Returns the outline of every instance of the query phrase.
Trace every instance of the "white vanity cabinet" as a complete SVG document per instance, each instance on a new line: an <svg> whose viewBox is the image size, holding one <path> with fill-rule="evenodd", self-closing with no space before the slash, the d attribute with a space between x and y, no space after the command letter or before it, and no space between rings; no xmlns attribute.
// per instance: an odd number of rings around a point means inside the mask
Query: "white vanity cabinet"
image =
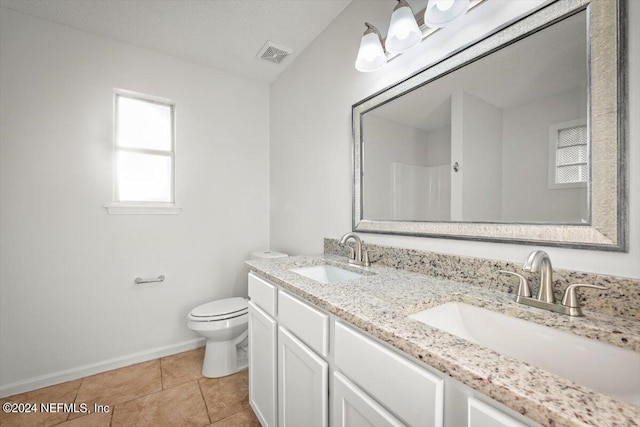
<svg viewBox="0 0 640 427"><path fill-rule="evenodd" d="M276 311L277 287L254 275L249 273L249 295L251 299L248 304L249 364L249 403L263 427L277 427L277 422L277 337L277 323L274 318Z"/></svg>
<svg viewBox="0 0 640 427"><path fill-rule="evenodd" d="M339 372L334 372L333 376L332 401L332 427L404 427L403 423L395 417L387 410L368 395Z"/></svg>
<svg viewBox="0 0 640 427"><path fill-rule="evenodd" d="M329 365L322 357L328 357L329 333L329 315L286 292L278 291L278 415L279 425L283 427L328 427L328 375Z"/></svg>
<svg viewBox="0 0 640 427"><path fill-rule="evenodd" d="M380 342L345 322L319 309L273 284L249 273L249 401L263 427L385 427L389 426L442 427L540 427L535 422L442 373L411 359L384 343Z"/></svg>
<svg viewBox="0 0 640 427"><path fill-rule="evenodd" d="M324 358L328 357L329 335L329 315L317 309L286 292L278 291L278 287L250 273L249 278L249 400L251 406L264 427L328 427L328 407L329 391L328 386L329 364Z"/></svg>
<svg viewBox="0 0 640 427"><path fill-rule="evenodd" d="M329 333L329 327L330 319L328 314L293 296L287 292L279 291L278 296L278 323L290 331L310 348L322 357L328 357Z"/></svg>
<svg viewBox="0 0 640 427"><path fill-rule="evenodd" d="M340 321L336 321L334 336L334 361L336 369L360 387L366 394L374 399L405 424L411 426L422 426L439 427L443 426L444 399L444 375L430 371L393 351L357 330Z"/></svg>
<svg viewBox="0 0 640 427"><path fill-rule="evenodd" d="M468 427L482 427L486 426L499 427L528 427L514 418L509 416L495 408L475 398L468 398Z"/></svg>
<svg viewBox="0 0 640 427"><path fill-rule="evenodd" d="M279 425L283 427L326 427L328 423L328 363L318 356L308 347L283 327L279 327L278 332L278 415Z"/></svg>
<svg viewBox="0 0 640 427"><path fill-rule="evenodd" d="M248 314L249 318L249 402L261 423L265 427L276 427L276 397L277 393L276 368L276 349L277 322L253 303L249 302Z"/></svg>
<svg viewBox="0 0 640 427"><path fill-rule="evenodd" d="M508 407L448 376L445 379L445 426L458 427L541 427L539 424Z"/></svg>

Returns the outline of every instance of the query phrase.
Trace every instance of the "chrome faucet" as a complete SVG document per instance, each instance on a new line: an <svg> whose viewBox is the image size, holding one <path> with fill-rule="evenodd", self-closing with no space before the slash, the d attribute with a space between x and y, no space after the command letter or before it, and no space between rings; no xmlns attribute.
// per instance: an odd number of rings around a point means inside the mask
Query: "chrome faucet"
<svg viewBox="0 0 640 427"><path fill-rule="evenodd" d="M545 252L541 250L537 250L530 253L523 265L523 270L529 272L540 272L540 287L538 292L537 299L532 297L527 279L522 275L511 271L499 270L502 273L513 275L519 278L520 281L515 302L526 305L572 316L584 316L576 292L576 288L581 287L599 289L604 290L609 289L603 286L587 284L575 284L568 286L564 293L561 304L556 304L553 292L553 271L551 261L549 255Z"/></svg>
<svg viewBox="0 0 640 427"><path fill-rule="evenodd" d="M366 267L370 266L368 251L363 249L363 241L359 237L359 236L352 232L348 232L342 236L339 242L340 245L345 246L348 240L353 239L356 244L355 250L349 246L347 246L351 251L351 256L349 260L349 264Z"/></svg>
<svg viewBox="0 0 640 427"><path fill-rule="evenodd" d="M549 256L545 251L537 250L530 253L530 254L523 264L523 270L527 272L540 272L540 284L537 297L538 300L547 303L553 304L555 301L553 291L553 271L551 261Z"/></svg>

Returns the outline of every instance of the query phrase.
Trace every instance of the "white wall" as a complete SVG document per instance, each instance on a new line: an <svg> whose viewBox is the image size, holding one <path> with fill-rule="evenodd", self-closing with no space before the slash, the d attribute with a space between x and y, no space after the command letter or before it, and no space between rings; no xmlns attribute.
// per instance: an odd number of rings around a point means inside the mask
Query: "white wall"
<svg viewBox="0 0 640 427"><path fill-rule="evenodd" d="M380 71L366 74L355 71L354 63L365 20L377 26L385 33L392 7L387 2L369 1L354 1L271 86L271 136L270 140L271 192L271 247L293 253L309 254L322 252L323 237L338 237L351 229L352 184L351 145L351 105L424 67L461 45L464 39L472 39L542 1L511 1L489 0L479 9L467 15L456 25L440 31L416 48L393 61ZM629 127L630 201L630 253L601 252L555 248L546 248L557 267L640 278L640 144L640 59L640 2L631 1L629 5L630 17ZM448 253L522 262L526 256L536 246L365 234L363 239L374 243Z"/></svg>
<svg viewBox="0 0 640 427"><path fill-rule="evenodd" d="M269 86L3 9L0 23L1 177L0 391L4 394L116 365L130 363L132 354L139 358L151 357L153 350L173 352L178 344L193 345L197 335L186 328L186 315L192 307L217 298L246 295L246 273L243 263L251 249L268 247L268 192ZM114 88L122 88L169 98L176 102L177 130L176 197L184 212L177 216L109 216L103 206L112 200L112 109ZM133 278L161 275L167 276L163 284L135 286ZM55 374L68 369L73 370L58 378Z"/></svg>
<svg viewBox="0 0 640 427"><path fill-rule="evenodd" d="M427 157L426 162L427 166L433 166L450 165L451 161L451 127L450 122L447 125L441 128L427 132Z"/></svg>
<svg viewBox="0 0 640 427"><path fill-rule="evenodd" d="M399 162L409 165L425 166L427 161L427 133L423 130L372 115L367 115L363 121L363 138L365 142L363 152L364 161L363 176L363 190L365 203L363 209L368 219L392 219L393 195L393 175L392 162Z"/></svg>
<svg viewBox="0 0 640 427"><path fill-rule="evenodd" d="M463 221L500 221L502 206L502 110L491 104L471 94L461 90L452 96L452 134L458 137L451 139L452 153L457 153L462 158L452 155L451 163L459 162L459 172L451 171L452 183L457 181L457 185L452 185L452 195L459 192L455 205L460 207L458 212L452 211L452 220Z"/></svg>
<svg viewBox="0 0 640 427"><path fill-rule="evenodd" d="M429 177L429 183L430 187L425 196L428 200L429 210L428 216L423 220L440 221L447 221L451 219L451 127L451 119L449 116L449 123L442 128L427 132L427 165L430 166Z"/></svg>
<svg viewBox="0 0 640 427"><path fill-rule="evenodd" d="M581 217L587 219L587 187L554 189L548 189L548 165L550 161L548 141L550 125L580 118L586 118L587 114L586 108L585 89L577 88L566 92L504 110L503 119L503 166L502 213L505 221L533 221L580 222Z"/></svg>

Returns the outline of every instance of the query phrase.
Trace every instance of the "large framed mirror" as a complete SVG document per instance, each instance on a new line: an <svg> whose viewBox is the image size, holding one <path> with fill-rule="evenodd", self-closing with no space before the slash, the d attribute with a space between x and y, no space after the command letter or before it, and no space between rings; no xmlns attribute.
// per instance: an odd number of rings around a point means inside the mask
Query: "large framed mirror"
<svg viewBox="0 0 640 427"><path fill-rule="evenodd" d="M399 83L353 105L354 169L353 231L364 232L525 243L605 250L626 251L625 84L624 0L558 0Z"/></svg>

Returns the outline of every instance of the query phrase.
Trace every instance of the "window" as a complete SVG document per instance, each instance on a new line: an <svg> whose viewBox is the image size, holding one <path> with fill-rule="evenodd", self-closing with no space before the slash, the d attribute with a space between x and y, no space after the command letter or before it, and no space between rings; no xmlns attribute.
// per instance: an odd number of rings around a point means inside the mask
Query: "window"
<svg viewBox="0 0 640 427"><path fill-rule="evenodd" d="M586 186L589 180L589 161L588 138L588 131L585 118L551 125L549 129L549 178L548 189L583 187Z"/></svg>
<svg viewBox="0 0 640 427"><path fill-rule="evenodd" d="M175 208L174 187L175 154L174 127L174 106L172 102L154 97L116 90L115 96L114 159L115 163L114 192L114 203L109 208L109 213L179 213Z"/></svg>

